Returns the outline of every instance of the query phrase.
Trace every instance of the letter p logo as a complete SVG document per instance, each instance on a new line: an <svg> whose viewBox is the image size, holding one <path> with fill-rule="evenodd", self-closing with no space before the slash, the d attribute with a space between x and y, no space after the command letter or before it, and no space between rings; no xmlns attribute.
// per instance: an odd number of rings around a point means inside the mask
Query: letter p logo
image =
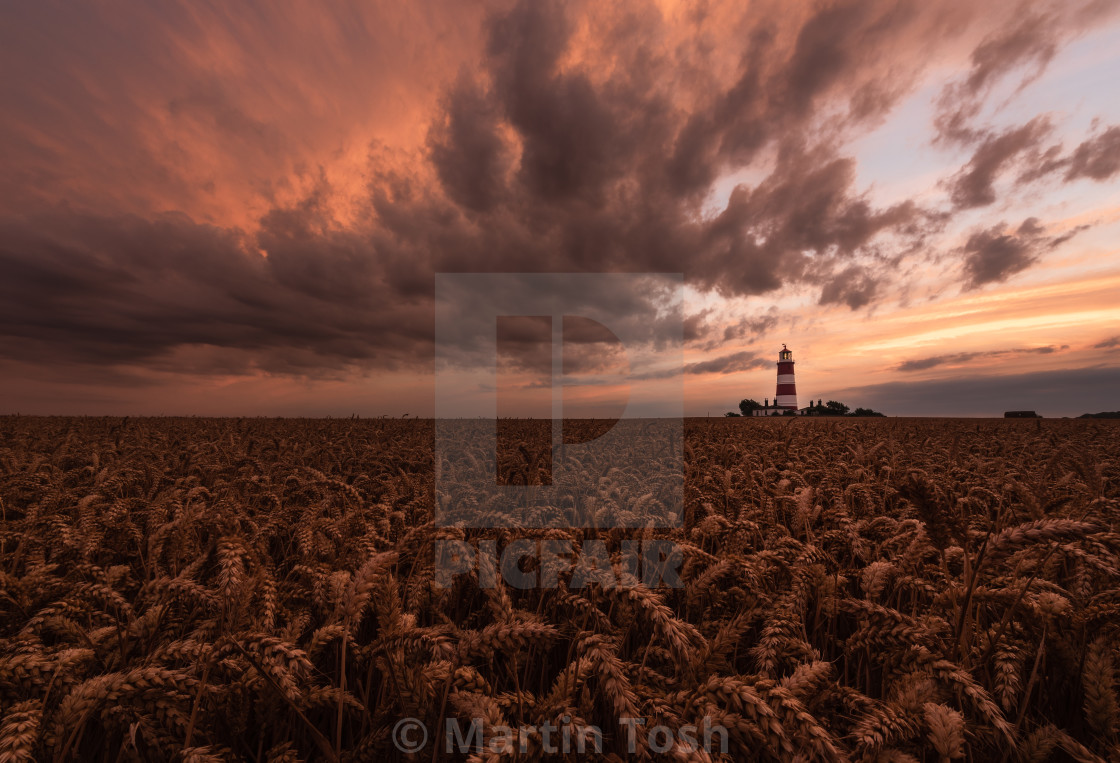
<svg viewBox="0 0 1120 763"><path fill-rule="evenodd" d="M683 499L683 282L680 274L436 274L435 415L436 525L468 527L670 527L680 525ZM615 404L604 403L607 389L615 392Z"/></svg>

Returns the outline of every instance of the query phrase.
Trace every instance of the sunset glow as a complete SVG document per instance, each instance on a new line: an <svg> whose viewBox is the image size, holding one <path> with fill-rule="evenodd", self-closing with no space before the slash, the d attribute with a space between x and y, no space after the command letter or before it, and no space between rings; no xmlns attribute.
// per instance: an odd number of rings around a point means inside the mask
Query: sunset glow
<svg viewBox="0 0 1120 763"><path fill-rule="evenodd" d="M773 396L775 355L784 342L796 352L799 395L872 406L890 415L998 415L1012 403L1056 416L1120 408L1120 98L1120 4L1113 2L997 2L683 3L630 0L622 3L130 4L20 3L0 11L3 119L0 123L0 392L2 413L433 416L433 285L437 273L681 273L684 280L684 413L721 415L746 398ZM632 391L606 378L564 388L565 409L608 416ZM540 403L539 379L520 365L503 383L508 415ZM605 349L600 360L617 372L626 359ZM1078 394L1053 394L1059 373Z"/></svg>

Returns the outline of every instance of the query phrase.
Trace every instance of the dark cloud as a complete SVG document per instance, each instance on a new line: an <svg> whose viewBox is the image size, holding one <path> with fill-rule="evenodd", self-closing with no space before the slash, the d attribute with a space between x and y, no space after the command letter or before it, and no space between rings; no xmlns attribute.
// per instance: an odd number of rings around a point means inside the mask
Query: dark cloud
<svg viewBox="0 0 1120 763"><path fill-rule="evenodd" d="M1108 180L1120 171L1120 126L1114 126L1099 135L1085 141L1076 148L1068 160L1068 168L1064 178L1068 181L1084 177L1099 181Z"/></svg>
<svg viewBox="0 0 1120 763"><path fill-rule="evenodd" d="M1004 223L972 234L963 250L965 255L964 266L967 288L973 288L989 282L1004 280L1011 275L1027 268L1037 260L1034 237L1004 232Z"/></svg>
<svg viewBox="0 0 1120 763"><path fill-rule="evenodd" d="M602 350L604 363L614 363L620 341L628 354L652 350L667 354L681 351L683 319L680 278L662 275L577 273L571 274L496 273L492 274L443 274L439 277L436 306L440 360L454 366L476 369L494 367L494 316L520 316L549 315L562 317L561 327L553 324L553 332L562 327L566 365L585 370L593 354ZM521 324L525 343L546 345L539 351L551 359L551 339L535 329L532 320Z"/></svg>
<svg viewBox="0 0 1120 763"><path fill-rule="evenodd" d="M972 289L987 283L1002 281L1034 264L1044 252L1057 248L1088 226L1080 226L1058 236L1046 236L1045 231L1036 218L1028 218L1013 232L1003 223L973 233L962 249L966 289Z"/></svg>
<svg viewBox="0 0 1120 763"><path fill-rule="evenodd" d="M1026 64L1032 64L1037 68L1044 67L1055 55L1062 37L1061 20L1057 15L1030 13L1009 28L996 33L984 40L973 52L971 58L972 68L963 84L968 94L978 94L989 88L999 77Z"/></svg>
<svg viewBox="0 0 1120 763"><path fill-rule="evenodd" d="M459 80L447 103L471 105L448 116L438 129L450 135L483 136L484 152L434 151L447 196L462 194L462 177L501 177L483 157L509 155L494 136L511 134L521 153L505 193L485 192L501 203L474 206L473 229L464 230L453 213L441 217L452 251L481 254L489 266L535 270L545 263L555 270L683 270L689 283L729 295L761 294L798 281L824 285L848 269L850 259L867 253L878 237L913 235L923 213L909 201L878 209L856 188L854 160L837 155L830 140L807 131L817 116L813 106L825 98L849 104L849 112L870 121L900 97L898 71L880 67L873 46L890 47L931 20L888 3L866 2L821 8L798 30L792 50L783 50L777 28L758 15L748 17L739 77L726 84L711 79L711 72L693 71L695 94L679 87L681 68L706 55L693 40L661 50L622 24L611 29L612 59L607 75L557 63L569 49L572 25L563 7L553 3L523 3L491 25L485 65L476 78ZM764 146L777 149L777 168L755 188L737 188L727 208L711 220L700 218L701 192L723 171L750 163ZM872 292L865 288L842 297L853 306L866 305ZM675 103L698 96L708 107L683 112ZM468 268L464 254L441 264L447 269ZM637 26L643 35L666 33L647 24ZM878 107L866 105L873 91L882 100ZM858 109L849 88L860 89ZM450 138L434 146L456 145Z"/></svg>
<svg viewBox="0 0 1120 763"><path fill-rule="evenodd" d="M710 112L693 113L678 136L669 170L676 191L688 191L706 187L727 163L746 164L774 138L800 129L822 103L833 98L846 105L849 117L858 123L884 114L902 95L906 86L899 87L904 74L879 68L879 57L916 29L939 21L898 3L868 1L820 5L797 30L792 50L783 49L779 28L762 14L744 36L748 43L742 58L741 73L732 86L721 92Z"/></svg>
<svg viewBox="0 0 1120 763"><path fill-rule="evenodd" d="M583 316L564 316L562 336L563 341L562 366L564 374L602 374L610 372L624 373L628 364L626 350L618 336L606 326L598 321Z"/></svg>
<svg viewBox="0 0 1120 763"><path fill-rule="evenodd" d="M535 383L545 386L551 385L553 370L553 349L554 327L550 316L497 316L497 366L500 371L524 374L534 377ZM625 346L614 332L598 321L582 316L567 315L562 317L561 342L561 367L564 375L624 373L628 364ZM565 378L565 384L576 384L576 380Z"/></svg>
<svg viewBox="0 0 1120 763"><path fill-rule="evenodd" d="M625 171L636 149L648 142L647 125L622 118L629 108L648 109L649 102L629 105L613 102L608 91L593 84L587 71L560 71L559 58L567 49L573 25L562 5L549 1L519 3L508 15L498 18L491 27L489 45L489 70L494 82L499 108L520 137L521 154L518 178L527 191L548 202L563 202L567 200L600 201L605 184ZM633 79L616 84L628 89L635 84Z"/></svg>
<svg viewBox="0 0 1120 763"><path fill-rule="evenodd" d="M995 84L1012 72L1024 72L1019 90L1043 72L1063 44L1116 12L1118 6L1110 2L1091 2L1077 6L1038 6L1007 27L992 33L973 50L969 73L945 86L938 98L937 144L977 145L968 164L949 181L950 198L958 209L981 207L996 202L995 181L1012 166L1020 165L1014 183L1024 186L1065 168L1066 182L1082 177L1105 181L1120 170L1120 128L1113 128L1080 144L1069 156L1063 156L1061 144L1042 148L1042 144L1054 131L1049 116L1041 115L1023 125L998 131L974 124Z"/></svg>
<svg viewBox="0 0 1120 763"><path fill-rule="evenodd" d="M711 374L728 374L763 368L769 368L773 366L773 361L758 357L755 353L742 351L703 361L684 365L684 373L692 375Z"/></svg>
<svg viewBox="0 0 1120 763"><path fill-rule="evenodd" d="M1000 174L1021 155L1034 149L1053 131L1048 117L1039 117L1020 127L1009 129L999 134L988 137L977 148L968 164L953 178L950 188L950 197L957 208L971 208L993 204L996 200L994 183Z"/></svg>
<svg viewBox="0 0 1120 763"><path fill-rule="evenodd" d="M853 407L869 407L892 416L966 416L1001 417L1007 410L1034 410L1044 416L1077 416L1083 413L1117 409L1120 386L1120 367L1087 367L1021 374L993 375L963 374L950 379L895 382L822 392L821 397L841 400ZM1070 379L1076 379L1076 385L1071 388Z"/></svg>
<svg viewBox="0 0 1120 763"><path fill-rule="evenodd" d="M1112 349L1110 348L1120 347L1120 336L1115 336L1102 341L1094 345L1094 349Z"/></svg>
<svg viewBox="0 0 1120 763"><path fill-rule="evenodd" d="M972 51L969 72L944 86L938 98L938 112L934 122L938 132L936 141L945 144L970 144L990 138L991 132L974 124L993 88L1007 76L1016 73L1022 74L1018 87L1019 91L1043 73L1060 48L1072 39L1101 24L1117 13L1119 6L1112 0L1090 0L1080 3L1042 0L1034 2L1004 6L1008 13L1006 21L988 34Z"/></svg>
<svg viewBox="0 0 1120 763"><path fill-rule="evenodd" d="M865 268L852 266L837 275L823 287L820 298L820 304L839 303L844 303L854 310L869 304L874 298L879 287L879 281L867 272Z"/></svg>
<svg viewBox="0 0 1120 763"><path fill-rule="evenodd" d="M756 353L748 351L740 351L701 361L685 364L675 368L666 368L632 374L631 378L638 381L679 378L683 375L700 375L713 374L724 375L759 369L773 369L773 361L760 357Z"/></svg>
<svg viewBox="0 0 1120 763"><path fill-rule="evenodd" d="M1062 180L1067 183L1083 178L1088 178L1101 182L1109 179L1120 171L1120 126L1112 126L1101 133L1085 140L1068 154L1064 154L1062 145L1051 146L1044 151L1038 152L1023 162L1024 166L1017 179L1018 184L1029 184L1065 169Z"/></svg>
<svg viewBox="0 0 1120 763"><path fill-rule="evenodd" d="M945 87L939 98L939 111L936 121L938 141L949 143L972 143L987 137L986 132L973 126L972 121L978 115L986 97L994 85L1006 75L1027 66L1033 67L1024 80L1023 84L1040 74L1054 56L1060 44L1071 32L1070 26L1077 28L1085 22L1077 18L1079 14L1041 13L1036 11L1027 13L1010 25L993 32L976 47L971 56L971 68L967 75Z"/></svg>
<svg viewBox="0 0 1120 763"><path fill-rule="evenodd" d="M1068 165L1068 159L1062 155L1063 147L1060 143L1043 149L1033 151L1024 156L1020 162L1020 170L1014 181L1016 186L1026 186L1048 176Z"/></svg>
<svg viewBox="0 0 1120 763"><path fill-rule="evenodd" d="M551 380L553 356L552 350L553 328L551 316L522 316L501 315L496 317L496 363L499 371L514 372L527 372L545 380Z"/></svg>
<svg viewBox="0 0 1120 763"><path fill-rule="evenodd" d="M430 306L399 300L400 287L368 256L369 241L342 232L310 235L305 213L269 218L257 242L237 232L194 223L183 215L170 214L151 220L133 217L110 219L65 213L0 224L0 324L4 328L0 351L12 358L57 362L72 360L101 364L151 362L178 348L197 346L243 350L241 372L255 369L285 373L328 373L346 365L375 363L386 368L421 363L431 355ZM268 256L261 256L255 243L265 246ZM224 371L228 357L214 367Z"/></svg>
<svg viewBox="0 0 1120 763"><path fill-rule="evenodd" d="M332 187L282 119L301 119L298 98L314 104L317 127L337 112L360 124L367 115L355 106L384 92L383 80L341 70L322 36L339 39L348 59L367 61L367 25L336 20L306 38L272 20L248 50L265 70L270 40L294 51L293 61L278 61L275 83L259 71L265 105L254 111L255 88L200 76L156 54L176 47L158 42L194 16L182 10L150 24L154 34L117 34L127 54L108 57L105 82L137 76L136 93L158 93L158 109L135 103L112 104L119 122L148 124L148 134L114 127L107 115L83 133L125 153L153 141L166 120L177 137L144 160L142 198L161 172L174 175L167 185L221 188L220 164L248 156L244 179L269 205L247 231L204 223L219 204L210 199L195 215L134 215L124 211L79 212L56 198L33 216L13 216L0 223L0 353L13 358L142 365L196 352L190 368L231 370L229 350L249 369L275 373L333 373L346 367L431 368L432 354L435 273L680 272L692 287L729 296L760 295L791 285L819 290L819 302L867 308L883 294L883 273L928 233L937 216L911 201L877 205L857 181L855 160L839 151L853 131L873 125L915 86L930 57L917 49L954 41L961 28L987 29L997 22L974 3L906 3L866 0L816 4L799 13L724 7L719 25L681 33L649 2L609 7L584 24L579 6L544 0L525 0L490 14L478 42L431 47L431 57L460 56L415 149L371 145L365 195L342 223L331 204L345 192ZM1080 27L1056 6L984 39L957 94L974 99L1013 68L1049 61L1055 45ZM1009 234L999 226L977 232L961 252L969 287L1002 279L1026 267L1056 241L1026 225ZM654 297L636 289L571 295L601 309L652 346L671 343L667 326L683 317L671 310L660 324L638 325ZM1012 135L981 147L958 184L964 207L984 202L1004 166L1024 150ZM704 205L713 179L757 164L763 156L773 167L762 179L735 187L725 208L709 215ZM189 135L208 131L206 173L170 172L168 156L190 167ZM747 352L692 365L690 373L725 373L763 366ZM291 204L265 170L280 153L283 177L312 187ZM1106 142L1069 166L1090 177L1108 169ZM725 342L773 327L764 315L722 330ZM466 357L484 310L454 328ZM66 189L65 183L21 166L19 183ZM714 342L717 336L698 317L684 325L688 340ZM139 77L148 59L169 77L169 92ZM424 66L411 46L394 40L379 56L404 55L411 66ZM462 43L477 8L440 32ZM340 82L340 98L319 103L318 82ZM81 154L91 178L102 171L93 142ZM83 124L84 113L64 111L54 126ZM184 193L145 203L164 208L194 196ZM49 84L61 84L64 67L44 64ZM133 177L124 171L112 177L114 199ZM22 92L38 110L47 108L41 93ZM10 145L35 153L23 134ZM394 60L377 59L381 71L393 69ZM83 39L69 24L66 39ZM256 34L251 23L233 31Z"/></svg>
<svg viewBox="0 0 1120 763"><path fill-rule="evenodd" d="M708 319L713 314L714 310L709 308L693 314L685 316L683 324L683 340L687 343L696 343L708 337L711 333L713 328Z"/></svg>
<svg viewBox="0 0 1120 763"><path fill-rule="evenodd" d="M453 201L468 210L483 212L493 208L506 193L508 173L512 170L512 151L497 128L498 122L492 110L494 105L467 74L463 73L446 98L441 118L430 127L428 139L431 158L444 188Z"/></svg>
<svg viewBox="0 0 1120 763"><path fill-rule="evenodd" d="M719 343L751 341L759 338L776 327L780 318L776 308L772 307L766 314L758 315L741 318L733 324L724 327L719 336Z"/></svg>
<svg viewBox="0 0 1120 763"><path fill-rule="evenodd" d="M774 329L779 323L780 315L774 306L765 312L753 315L740 317L732 322L727 322L718 318L714 309L706 309L698 313L686 317L684 324L684 342L695 349L706 352L718 350L728 345L741 345L755 341Z"/></svg>
<svg viewBox="0 0 1120 763"><path fill-rule="evenodd" d="M879 234L889 233L906 234L910 225L921 218L921 211L910 201L879 210L854 191L855 163L852 159L831 157L826 152L809 150L798 144L786 144L779 155L777 169L753 190L740 186L732 193L726 208L706 228L701 235L701 247L688 272L696 283L728 295L764 293L777 288L783 281L824 280L815 270L821 261L809 259L808 254L824 257L835 255L841 262L869 245ZM847 266L839 278L851 276Z"/></svg>
<svg viewBox="0 0 1120 763"><path fill-rule="evenodd" d="M968 352L948 354L908 360L899 365L896 370L904 372L920 371L944 365L959 365L976 359L1005 358L1013 356L1029 354L1050 354L1068 349L1069 345L1050 345L1041 347L975 352Z"/></svg>
<svg viewBox="0 0 1120 763"><path fill-rule="evenodd" d="M979 355L979 353L956 353L958 354L934 356L906 361L898 366L896 370L907 372L926 370L940 365L965 362Z"/></svg>

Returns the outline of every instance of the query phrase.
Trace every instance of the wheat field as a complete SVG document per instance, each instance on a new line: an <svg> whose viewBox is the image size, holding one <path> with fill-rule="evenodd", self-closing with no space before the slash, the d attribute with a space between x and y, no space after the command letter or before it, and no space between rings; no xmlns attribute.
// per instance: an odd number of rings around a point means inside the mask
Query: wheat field
<svg viewBox="0 0 1120 763"><path fill-rule="evenodd" d="M431 420L124 419L7 417L0 419L0 761L558 760L530 729L525 752L445 752L435 744L411 757L394 748L390 734L399 718L412 717L437 730L445 718L482 719L484 740L501 728L600 727L605 760L1120 761L1117 662L1120 656L1120 427L1107 421L689 419L684 426L683 458L684 504L679 529L605 529L599 518L662 499L637 489L624 471L585 463L584 527L488 531L435 526L432 509L463 498L435 493ZM482 586L478 573L461 574L446 588L434 580L435 543L484 537L503 545L524 537L603 542L613 555L632 537L672 539L683 553L680 588ZM642 735L631 753L617 719L629 717L677 729L707 720L728 730L728 750L654 749ZM532 484L550 464L532 448L531 427L511 424L497 462L504 479Z"/></svg>

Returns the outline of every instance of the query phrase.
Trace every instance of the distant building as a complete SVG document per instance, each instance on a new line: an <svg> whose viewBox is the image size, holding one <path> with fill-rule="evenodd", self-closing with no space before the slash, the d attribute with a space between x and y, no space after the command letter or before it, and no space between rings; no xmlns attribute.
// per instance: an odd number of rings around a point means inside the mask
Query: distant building
<svg viewBox="0 0 1120 763"><path fill-rule="evenodd" d="M782 415L784 412L775 405L771 406L769 398L765 398L763 407L754 409L751 413L752 416L769 416Z"/></svg>
<svg viewBox="0 0 1120 763"><path fill-rule="evenodd" d="M798 410L798 415L813 416L832 415L830 411L823 405L823 401L819 400L815 403L810 400L809 406L802 408Z"/></svg>
<svg viewBox="0 0 1120 763"><path fill-rule="evenodd" d="M1043 418L1034 411L1008 411L1004 413L1004 418Z"/></svg>

